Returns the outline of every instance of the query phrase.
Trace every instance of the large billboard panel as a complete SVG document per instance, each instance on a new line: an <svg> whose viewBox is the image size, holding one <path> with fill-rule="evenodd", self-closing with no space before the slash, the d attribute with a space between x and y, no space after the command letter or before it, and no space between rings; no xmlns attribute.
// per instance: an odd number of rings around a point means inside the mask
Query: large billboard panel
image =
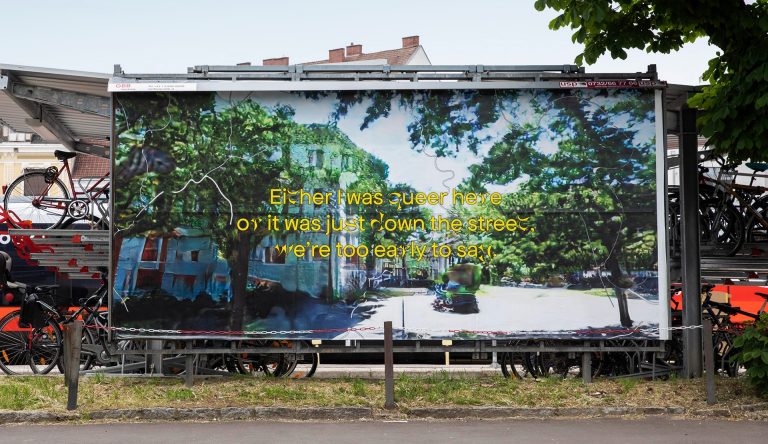
<svg viewBox="0 0 768 444"><path fill-rule="evenodd" d="M354 90L178 92L115 92L113 293L112 318L115 327L195 334L235 333L290 338L381 339L383 322L392 321L398 339L665 337L668 325L663 224L661 154L660 90L632 88L492 89L364 89Z"/></svg>

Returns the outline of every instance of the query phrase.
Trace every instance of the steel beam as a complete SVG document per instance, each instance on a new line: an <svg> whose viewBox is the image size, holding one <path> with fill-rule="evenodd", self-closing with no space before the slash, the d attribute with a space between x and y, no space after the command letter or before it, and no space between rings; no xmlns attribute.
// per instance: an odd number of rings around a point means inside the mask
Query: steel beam
<svg viewBox="0 0 768 444"><path fill-rule="evenodd" d="M94 145L80 142L76 142L74 145L74 150L80 152L106 158L110 158L110 148L98 145Z"/></svg>
<svg viewBox="0 0 768 444"><path fill-rule="evenodd" d="M21 83L12 82L10 86L9 91L15 96L19 98L48 105L70 109L84 113L91 114L107 118L111 117L110 99L105 97L38 86L29 85Z"/></svg>
<svg viewBox="0 0 768 444"><path fill-rule="evenodd" d="M55 140L70 149L74 149L76 141L72 134L66 128L54 115L48 112L44 112L42 105L16 96L12 92L9 88L16 81L11 75L7 76L6 88L2 90L28 117L26 124L45 139L55 138Z"/></svg>
<svg viewBox="0 0 768 444"><path fill-rule="evenodd" d="M684 378L702 377L702 334L701 330L702 320L700 292L700 281L701 275L699 243L700 233L698 210L698 137L696 123L696 110L685 107L680 112L681 141L680 148L680 174L682 267L683 301L683 329Z"/></svg>

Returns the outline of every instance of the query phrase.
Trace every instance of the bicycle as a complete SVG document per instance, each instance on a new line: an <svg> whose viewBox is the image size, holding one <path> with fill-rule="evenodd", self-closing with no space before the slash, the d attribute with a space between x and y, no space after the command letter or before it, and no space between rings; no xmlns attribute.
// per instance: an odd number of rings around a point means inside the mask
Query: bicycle
<svg viewBox="0 0 768 444"><path fill-rule="evenodd" d="M109 172L101 176L79 178L76 186L68 160L76 157L77 153L56 150L53 155L64 164L61 169L51 166L44 170L26 171L6 188L3 203L6 212L15 212L23 221L30 221L41 228L52 229L61 227L68 216L67 225L82 221L89 224L92 229L104 229L108 227L109 187L110 183ZM60 178L65 170L67 172L69 189ZM16 228L26 228L14 220L9 218L9 223Z"/></svg>
<svg viewBox="0 0 768 444"><path fill-rule="evenodd" d="M764 196L768 188L754 185L755 175L768 169L768 164L752 163L745 164L754 171L749 184L736 183L737 171L737 164L727 164L721 156L711 156L706 160L715 160L720 166L715 174L707 175L711 168L699 167L701 201L699 206L706 208L705 212L711 217L709 226L712 233L719 233L721 237L717 241L726 256L731 256L738 252L745 241L753 242L765 240L768 229L768 196Z"/></svg>
<svg viewBox="0 0 768 444"><path fill-rule="evenodd" d="M87 370L97 362L101 364L108 362L111 357L106 336L106 315L102 309L107 291L107 280L102 276L102 284L95 293L81 302L81 306L71 314L67 312L70 301L57 295L58 285L47 285L37 286L25 298L21 309L10 313L0 321L0 370L9 375L18 374L11 366L16 365L28 365L35 374L47 374L55 367L61 368L61 358L63 350L63 335L61 326L82 318L84 324L80 365L80 370ZM95 337L91 329L96 331Z"/></svg>
<svg viewBox="0 0 768 444"><path fill-rule="evenodd" d="M765 300L756 313L747 312L727 303L716 302L711 300L712 295L711 291L714 286L707 284L704 288L705 296L702 306L704 316L712 321L713 329L712 345L714 350L714 358L718 373L732 377L737 376L739 363L731 359L734 343L734 336L740 335L743 325L731 322L731 317L735 315L743 315L754 321L763 313L768 302L768 294L759 292L754 293Z"/></svg>

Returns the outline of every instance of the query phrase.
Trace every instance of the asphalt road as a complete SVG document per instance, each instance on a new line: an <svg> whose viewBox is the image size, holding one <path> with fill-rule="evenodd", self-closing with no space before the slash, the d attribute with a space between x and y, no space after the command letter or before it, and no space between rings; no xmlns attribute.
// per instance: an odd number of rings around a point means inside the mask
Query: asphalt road
<svg viewBox="0 0 768 444"><path fill-rule="evenodd" d="M281 443L345 444L408 443L435 443L460 442L493 444L523 442L611 444L652 443L753 443L764 442L768 433L768 422L704 421L657 419L629 420L595 420L535 420L420 422L289 423L258 422L208 423L178 423L71 425L17 425L0 427L3 441L16 444L53 441L61 443L92 442L117 443L185 443L253 443L258 442Z"/></svg>

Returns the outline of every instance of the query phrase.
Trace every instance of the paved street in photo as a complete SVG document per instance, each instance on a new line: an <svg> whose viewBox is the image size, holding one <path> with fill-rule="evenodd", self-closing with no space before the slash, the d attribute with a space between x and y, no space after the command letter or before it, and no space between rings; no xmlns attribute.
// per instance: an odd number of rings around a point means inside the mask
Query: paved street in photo
<svg viewBox="0 0 768 444"><path fill-rule="evenodd" d="M363 303L360 308L371 307L371 317L354 326L381 328L385 321L392 321L396 333L402 331L419 333L427 327L430 331L447 330L522 331L602 329L619 326L619 311L615 297L593 295L582 291L559 288L529 288L482 286L477 296L479 313L438 312L431 306L436 297L425 289L391 289L398 293L412 291L412 295L394 297ZM658 302L639 299L628 299L630 317L635 321L634 327L657 323L661 316ZM366 337L375 338L383 334L365 332ZM346 335L346 339L360 339L352 333Z"/></svg>

